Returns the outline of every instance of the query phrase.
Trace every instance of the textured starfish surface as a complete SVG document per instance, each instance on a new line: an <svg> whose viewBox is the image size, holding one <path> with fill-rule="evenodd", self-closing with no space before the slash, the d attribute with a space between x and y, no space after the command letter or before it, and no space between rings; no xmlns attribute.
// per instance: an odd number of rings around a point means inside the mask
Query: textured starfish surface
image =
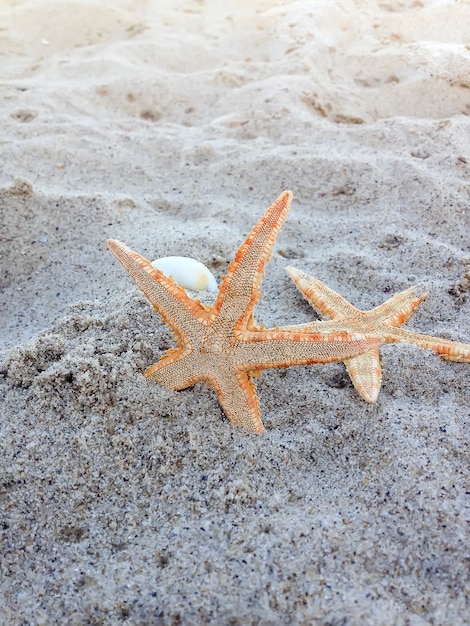
<svg viewBox="0 0 470 626"><path fill-rule="evenodd" d="M276 238L288 212L292 197L291 192L284 192L272 205L255 226L229 266L213 305L209 307L190 297L184 290L145 259L120 242L109 240L108 247L124 266L152 304L172 329L178 348L169 350L159 361L144 372L144 376L172 389L179 390L204 380L213 387L227 417L235 424L259 433L263 431L258 400L252 376L262 369L329 362L347 359L379 345L382 339L361 334L325 329L297 331L296 327L266 329L257 327L253 319L253 309L260 295L258 288Z"/></svg>
<svg viewBox="0 0 470 626"><path fill-rule="evenodd" d="M413 332L399 327L406 322L417 307L427 297L427 292L417 286L396 294L382 304L369 311L360 311L322 282L293 267L286 267L287 272L301 293L319 314L331 318L330 322L315 322L302 326L306 329L314 330L318 325L328 323L331 330L369 334L379 336L384 343L405 342L433 350L443 359L461 362L470 362L470 345ZM382 379L382 370L378 345L361 354L344 360L349 376L360 395L368 402L376 402L379 393Z"/></svg>

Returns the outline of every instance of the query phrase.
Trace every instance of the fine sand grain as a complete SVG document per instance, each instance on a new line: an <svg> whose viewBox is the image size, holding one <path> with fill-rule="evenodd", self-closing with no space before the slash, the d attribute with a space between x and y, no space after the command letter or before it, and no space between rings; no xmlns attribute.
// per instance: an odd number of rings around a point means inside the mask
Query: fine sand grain
<svg viewBox="0 0 470 626"><path fill-rule="evenodd" d="M10 625L91 624L176 624L461 625L470 623L470 365L442 361L432 353L405 344L382 347L384 378L377 405L368 405L357 395L341 364L264 371L257 384L266 432L257 437L230 425L212 390L202 385L176 393L147 382L140 373L174 344L170 332L105 246L107 237L118 238L149 259L170 255L192 256L206 264L219 280L251 227L284 188L294 191L294 201L263 281L256 319L267 326L307 322L315 315L283 271L289 264L316 276L360 308L370 308L413 284L426 285L430 294L407 324L414 330L470 343L470 3L465 0L339 1L94 1L10 0L0 4L1 219L0 622Z"/></svg>

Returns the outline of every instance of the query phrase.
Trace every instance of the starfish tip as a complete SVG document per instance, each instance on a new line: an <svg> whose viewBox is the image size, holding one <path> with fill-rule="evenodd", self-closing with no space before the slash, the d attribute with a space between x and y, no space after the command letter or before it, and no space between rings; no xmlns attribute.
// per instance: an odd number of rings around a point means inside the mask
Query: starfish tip
<svg viewBox="0 0 470 626"><path fill-rule="evenodd" d="M378 396L380 389L380 388L376 389L370 389L368 390L362 389L360 393L361 397L367 402L373 404L377 402Z"/></svg>
<svg viewBox="0 0 470 626"><path fill-rule="evenodd" d="M427 289L422 285L417 285L412 288L414 293L415 297L421 300L421 301L425 299L427 297L428 293Z"/></svg>
<svg viewBox="0 0 470 626"><path fill-rule="evenodd" d="M304 273L290 265L288 266L286 266L285 269L286 272L291 278L303 276L301 275Z"/></svg>

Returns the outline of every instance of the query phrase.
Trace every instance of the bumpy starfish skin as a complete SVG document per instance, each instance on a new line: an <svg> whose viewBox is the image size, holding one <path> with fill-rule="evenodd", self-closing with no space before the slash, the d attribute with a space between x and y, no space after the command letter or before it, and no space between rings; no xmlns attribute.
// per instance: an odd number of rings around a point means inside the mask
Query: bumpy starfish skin
<svg viewBox="0 0 470 626"><path fill-rule="evenodd" d="M382 339L361 334L325 329L298 331L296 327L267 329L258 328L253 321L253 309L260 295L258 288L275 241L289 209L292 196L291 192L284 192L273 204L255 226L231 263L213 305L209 308L189 297L184 290L145 259L120 242L109 240L108 246L173 331L178 348L169 350L159 361L144 372L144 376L172 389L179 390L193 385L199 381L208 382L216 392L220 403L228 418L235 424L258 433L263 431L258 400L252 376L262 369L343 360L380 345Z"/></svg>
<svg viewBox="0 0 470 626"><path fill-rule="evenodd" d="M330 330L372 334L380 337L384 343L405 342L433 350L443 359L461 362L470 362L470 345L417 333L398 327L405 323L416 308L427 297L427 292L417 286L396 294L384 303L369 311L360 311L320 281L292 267L287 267L286 271L302 294L317 312L324 316L329 316L332 321L326 322L315 322L302 326L306 329L314 330L321 324L329 324ZM376 346L360 355L344 360L349 376L360 395L368 402L376 402L379 393L382 379L382 370L380 360L379 347Z"/></svg>

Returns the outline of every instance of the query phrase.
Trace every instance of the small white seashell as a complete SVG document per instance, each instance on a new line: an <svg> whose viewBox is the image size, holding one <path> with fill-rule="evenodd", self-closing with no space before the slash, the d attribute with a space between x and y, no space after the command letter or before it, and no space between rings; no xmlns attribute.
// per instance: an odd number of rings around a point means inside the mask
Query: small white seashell
<svg viewBox="0 0 470 626"><path fill-rule="evenodd" d="M215 278L208 268L200 262L189 257L173 256L156 259L152 261L152 265L163 272L167 276L172 277L175 281L179 285L194 291L209 291L213 292L217 291L217 283Z"/></svg>

